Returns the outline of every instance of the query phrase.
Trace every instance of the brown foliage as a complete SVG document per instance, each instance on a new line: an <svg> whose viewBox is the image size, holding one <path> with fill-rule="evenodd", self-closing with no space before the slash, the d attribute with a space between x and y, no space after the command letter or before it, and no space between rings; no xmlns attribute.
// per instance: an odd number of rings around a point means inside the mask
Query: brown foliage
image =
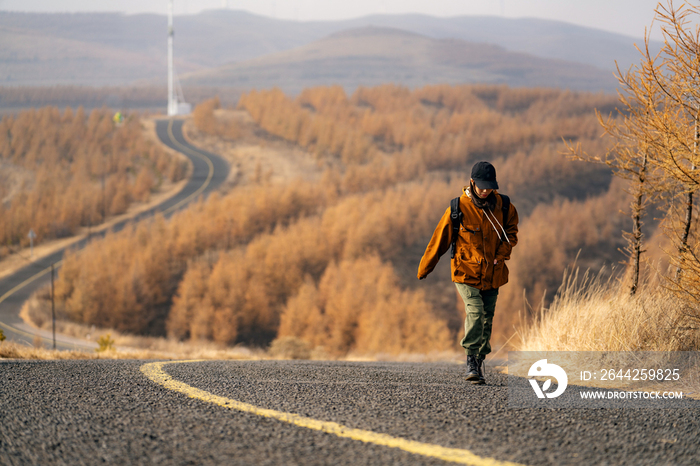
<svg viewBox="0 0 700 466"><path fill-rule="evenodd" d="M31 181L4 194L5 198L0 209L0 244L7 246L0 251L0 258L13 247L26 245L28 230L33 229L37 236L35 242L75 234L79 227L101 223L106 216L123 213L134 200L147 201L152 189L167 175L173 182L183 176L179 161L145 139L138 118L130 117L120 126L114 126L111 112L106 109L94 110L87 116L81 107L75 112L68 108L61 114L57 108L47 107L4 117L0 122L0 162L4 167L22 170L30 176Z"/></svg>
<svg viewBox="0 0 700 466"><path fill-rule="evenodd" d="M298 182L288 186L274 187L252 187L225 198L214 195L205 203L199 202L186 211L179 213L167 224L160 216L150 223L142 223L89 245L78 255L66 254L60 276L56 283L58 301L65 304L67 312L78 322L98 325L136 333L165 334L165 318L177 286L187 268L187 262L212 250L232 248L245 243L255 236L290 222L294 217L317 211L319 192ZM198 338L210 338L213 334L196 333Z"/></svg>
<svg viewBox="0 0 700 466"><path fill-rule="evenodd" d="M662 226L674 247L667 251L668 261L674 270L666 275L666 284L682 301L697 309L700 301L700 242L697 233L697 193L700 182L700 151L700 92L698 88L698 76L700 72L700 32L696 25L700 12L700 6L685 3L676 7L670 0L664 5L660 2L656 9L654 21L660 24L664 44L659 52L651 52L649 34L640 50L640 63L623 72L618 69L618 76L621 88L619 101L621 109L616 119L599 114L599 123L614 143L603 155L589 155L582 150L580 144L569 149L582 159L606 164L614 169L615 176L632 181L633 200L631 207L633 222L632 233L625 233L632 270L630 291L634 295L639 280L644 236L642 232L644 213L651 205L663 212Z"/></svg>
<svg viewBox="0 0 700 466"><path fill-rule="evenodd" d="M96 87L65 85L43 87L37 86L0 86L0 101L4 110L9 109L38 108L46 106L100 108L105 105L125 109L165 109L163 99L167 92L166 86L149 86L139 85L131 87L118 87L114 86ZM240 96L240 91L229 87L214 88L210 86L202 87L184 86L184 93L187 97L189 102L198 102L209 98L213 94L220 96L222 101L225 105L235 105Z"/></svg>
<svg viewBox="0 0 700 466"><path fill-rule="evenodd" d="M436 318L425 299L422 291L406 291L399 288L392 266L381 262L375 255L328 265L318 285L308 281L301 286L299 293L289 300L282 314L279 330L279 337L296 336L335 355L344 355L350 352L371 354L388 353L441 351L447 349L451 339L445 323Z"/></svg>
<svg viewBox="0 0 700 466"><path fill-rule="evenodd" d="M608 192L600 196L578 201L561 199L549 204L539 204L529 217L521 221L518 245L510 265L510 284L502 289L499 298L499 306L524 312L519 316L514 312L509 317L497 316L493 324L496 331L512 334L514 324L519 323L516 319L530 317L529 312L551 302L561 283L565 269L573 264L576 257L576 266L586 270L591 269L597 272L603 264L613 265L620 260L618 249L624 245L620 233L624 227L625 217L619 213L628 205L628 197L624 190L624 183L616 180ZM533 308L525 307L523 301L523 289L525 297Z"/></svg>
<svg viewBox="0 0 700 466"><path fill-rule="evenodd" d="M216 110L221 108L220 98L216 97L211 99L206 100L195 107L193 114L193 121L197 128L204 133L230 139L238 139L242 134L241 130L236 123L231 121L223 122L216 117Z"/></svg>
<svg viewBox="0 0 700 466"><path fill-rule="evenodd" d="M181 338L210 338L223 343L247 342L258 343L276 334L285 303L298 292L305 280L318 281L331 261L356 260L368 255L378 255L388 258L395 257L407 246L418 240L432 224L431 212L439 208L446 187L443 183L428 183L410 185L384 193L375 193L349 197L328 208L319 216L312 216L253 239L245 248L223 255L210 267L202 264L208 262L206 257L191 266L180 285L168 323L169 334ZM194 309L199 313L196 319L190 319ZM395 212L390 218L385 212ZM206 281L203 288L199 281Z"/></svg>
<svg viewBox="0 0 700 466"><path fill-rule="evenodd" d="M606 194L611 176L604 170L565 160L561 136L603 147L593 108L611 106L611 97L543 89L512 89L502 86L432 86L414 91L390 85L370 89L360 88L349 99L340 87L311 88L293 99L276 90L244 94L239 103L266 132L305 147L329 168L319 182L237 188L224 197L214 196L191 207L137 242L136 228L119 234L132 260L121 265L123 273L144 268L149 262L140 256L155 242L170 254L163 261L170 264L159 278L169 285L160 287L171 307L162 321L169 335L179 339L211 340L224 344L268 344L277 337L295 337L330 354L427 351L451 345L462 325L452 325L457 296L431 304L427 298L438 285L428 280L413 290L418 256L441 215L469 178L465 173L477 158L495 160L504 193L509 194L521 214L521 242L513 254L511 283L502 293L497 314L499 335L505 335L518 314L523 288L532 300L554 284L582 247L591 249L579 259L596 268L604 261L617 261L619 218L621 191L617 188ZM85 294L81 258L68 261L61 276L66 301ZM214 100L198 106L198 124L216 129L214 134L223 134ZM96 247L80 255L100 254Z"/></svg>
<svg viewBox="0 0 700 466"><path fill-rule="evenodd" d="M370 140L355 127L360 116L350 104L342 88L336 86L327 88L323 87L304 90L295 102L278 89L260 92L254 91L241 97L238 107L249 112L255 121L270 133L296 143L321 157L328 156L338 157L345 163L360 163L370 159L373 151Z"/></svg>
<svg viewBox="0 0 700 466"><path fill-rule="evenodd" d="M610 107L610 97L539 89L510 89L504 86L428 86L413 92L395 85L385 85L370 89L360 87L349 100L339 87L306 89L295 101L278 90L254 92L241 96L239 107L248 111L256 122L269 132L307 148L321 156L328 155L341 158L346 165L374 160L376 150L392 153L405 150L418 156L428 169L461 168L477 157L493 157L538 143L560 141L563 135L581 138L595 137L599 130L589 112L594 106Z"/></svg>

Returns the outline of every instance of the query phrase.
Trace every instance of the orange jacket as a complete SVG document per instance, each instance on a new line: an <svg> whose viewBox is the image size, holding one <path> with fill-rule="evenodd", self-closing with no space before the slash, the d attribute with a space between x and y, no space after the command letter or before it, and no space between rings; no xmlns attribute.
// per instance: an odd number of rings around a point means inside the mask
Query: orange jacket
<svg viewBox="0 0 700 466"><path fill-rule="evenodd" d="M481 290L487 290L502 287L508 280L508 269L505 263L510 257L512 249L517 243L518 222L519 220L516 208L510 203L507 225L503 225L502 198L496 192L497 204L491 217L491 210L487 213L475 206L467 193L468 185L460 198L460 208L463 213L463 219L457 240L455 257L451 260L452 281L466 284ZM449 206L437 226L421 260L417 276L423 278L433 271L441 256L450 249L452 237L451 213ZM496 227L499 231L502 241L497 233ZM509 241L504 240L506 235Z"/></svg>

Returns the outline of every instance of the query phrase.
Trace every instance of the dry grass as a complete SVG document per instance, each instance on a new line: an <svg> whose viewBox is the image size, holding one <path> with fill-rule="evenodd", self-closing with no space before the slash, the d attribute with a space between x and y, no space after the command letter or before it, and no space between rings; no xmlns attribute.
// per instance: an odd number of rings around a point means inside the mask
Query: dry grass
<svg viewBox="0 0 700 466"><path fill-rule="evenodd" d="M179 342L162 338L150 338L122 335L117 332L96 331L101 335L93 340L109 337L115 340L115 349L105 351L75 350L49 350L41 343L31 346L15 342L4 341L0 342L0 359L48 360L117 359L185 359L228 360L302 359L311 360L380 361L413 362L438 362L461 363L463 358L462 352L433 352L426 354L389 354L365 355L351 354L342 358L333 357L321 348L310 349L304 342L283 339L274 343L267 351L260 349L255 350L243 347L223 348L208 342L197 343L187 342Z"/></svg>
<svg viewBox="0 0 700 466"><path fill-rule="evenodd" d="M95 351L67 350L53 350L40 347L34 347L15 342L3 341L0 345L0 359L52 360L114 359L199 359L222 360L240 360L263 359L262 355L258 355L253 351L243 348L231 348L227 349L213 348L204 345L200 347L193 345L184 345L180 348L172 347L170 352L157 349L144 349L121 347L111 350L99 352Z"/></svg>
<svg viewBox="0 0 700 466"><path fill-rule="evenodd" d="M95 343L107 337L113 341L114 350L99 352L87 350L83 351L55 351L44 349L41 338L36 339L33 347L15 343L4 342L4 346L0 345L0 358L37 359L261 359L266 357L265 352L261 350L253 350L242 347L224 347L211 342L182 342L166 338L137 336L119 332L114 330L79 324L63 320L56 320L56 334ZM47 288L33 294L24 304L20 315L27 324L37 329L50 331L52 327L50 304Z"/></svg>
<svg viewBox="0 0 700 466"><path fill-rule="evenodd" d="M629 288L615 279L602 280L587 273L580 277L578 272L565 276L564 283L549 309L541 309L539 314L529 326L519 331L520 341L514 344L515 350L542 353L542 358L547 358L547 352L571 352L567 355L558 355L557 364L575 373L582 367L612 367L616 369L639 368L640 362L644 361L644 367L666 367L670 364L681 365L682 379L674 385L693 398L698 398L700 393L700 367L691 352L700 350L700 311L681 302L660 285L647 282L635 296L629 295ZM629 388L630 384L619 379L615 381L588 381L585 385L609 388ZM526 376L528 367L512 364L507 368L510 374ZM639 389L657 387L652 382L634 384Z"/></svg>
<svg viewBox="0 0 700 466"><path fill-rule="evenodd" d="M549 309L542 309L531 325L519 331L520 340L515 346L517 351L697 351L700 347L700 311L683 304L657 284L648 283L634 296L630 295L627 288L620 281L599 279L587 273L580 278L578 272L565 276L563 284Z"/></svg>
<svg viewBox="0 0 700 466"><path fill-rule="evenodd" d="M466 357L463 350L459 347L453 351L432 351L425 353L401 353L397 354L383 353L379 353L371 355L360 355L352 353L343 358L343 360L352 361L378 361L395 362L418 363L447 363L464 364Z"/></svg>
<svg viewBox="0 0 700 466"><path fill-rule="evenodd" d="M192 119L186 119L183 130L186 139L196 146L217 154L229 161L231 169L226 184L239 186L271 182L282 183L298 179L309 181L315 181L319 179L323 171L311 153L289 142L262 132L247 112L240 110L218 109L213 112L218 122L224 127L237 127L241 136L235 139L206 134L196 127Z"/></svg>

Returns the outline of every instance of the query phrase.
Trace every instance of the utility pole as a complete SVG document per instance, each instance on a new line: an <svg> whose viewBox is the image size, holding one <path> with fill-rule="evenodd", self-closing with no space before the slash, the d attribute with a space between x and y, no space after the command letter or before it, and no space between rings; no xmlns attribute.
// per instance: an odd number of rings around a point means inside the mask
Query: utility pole
<svg viewBox="0 0 700 466"><path fill-rule="evenodd" d="M103 224L106 220L106 202L105 181L105 167L104 156L103 154L102 160L103 164L102 177L102 218Z"/></svg>
<svg viewBox="0 0 700 466"><path fill-rule="evenodd" d="M51 265L51 300L52 320L53 342L53 349L56 350L56 319L55 315L54 294L54 262Z"/></svg>

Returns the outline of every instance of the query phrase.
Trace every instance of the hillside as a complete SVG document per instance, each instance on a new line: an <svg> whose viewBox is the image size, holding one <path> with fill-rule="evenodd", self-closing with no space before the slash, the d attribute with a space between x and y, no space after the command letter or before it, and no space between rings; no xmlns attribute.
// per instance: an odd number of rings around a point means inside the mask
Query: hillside
<svg viewBox="0 0 700 466"><path fill-rule="evenodd" d="M346 27L359 27L365 24L397 28L418 33L435 38L455 38L471 42L495 44L511 51L524 53L545 58L564 60L586 64L610 71L614 70L616 60L624 70L631 64L637 62L639 57L634 45L642 43L641 37L644 31L639 31L639 39L590 28L583 27L568 23L534 18L509 18L482 16L463 16L451 18L438 18L422 15L383 16L384 15L360 19ZM660 43L652 43L652 48L656 49L660 48Z"/></svg>
<svg viewBox="0 0 700 466"><path fill-rule="evenodd" d="M125 213L132 204L149 202L152 193L186 177L187 166L183 161L167 152L147 137L140 120L131 116L119 124L113 123L113 113L105 108L88 112L80 108L75 112L68 108L62 113L52 106L40 109L22 112L15 116L5 116L0 121L0 242L0 260L27 247L29 242L26 234L30 229L35 232L34 243L38 245L47 240L64 238L76 235L82 227L93 228Z"/></svg>
<svg viewBox="0 0 700 466"><path fill-rule="evenodd" d="M294 95L310 85L338 84L351 91L360 86L373 86L391 82L414 88L432 84L486 83L493 84L506 84L512 87L554 87L593 91L614 91L616 81L611 73L586 65L558 60L540 58L522 53L510 52L498 46L480 43L471 43L456 39L433 39L426 36L390 28L366 27L341 32L292 50L182 76L181 80L185 85L206 86L231 86L237 88L271 88L276 86Z"/></svg>
<svg viewBox="0 0 700 466"><path fill-rule="evenodd" d="M175 18L176 66L180 74L247 60L297 48L341 31L375 26L401 29L435 39L453 39L497 45L509 51L525 53L544 58L571 61L613 71L615 58L624 68L637 59L633 38L558 22L530 19L509 19L493 17L473 17L439 18L421 15L380 15L345 21L311 22L284 21L254 15L241 11L219 10ZM73 84L100 86L105 85L123 85L145 80L165 84L166 17L157 15L132 15L96 13L82 14L46 14L1 12L0 17L0 39L3 44L0 54L0 85L40 85Z"/></svg>
<svg viewBox="0 0 700 466"><path fill-rule="evenodd" d="M197 145L226 155L238 174L235 187L223 195L210 197L167 221L145 222L65 257L56 287L58 318L128 333L167 336L180 340L209 340L224 345L267 346L278 338L297 338L327 354L424 352L447 348L461 330L463 312L450 279L450 263L445 259L425 281L416 280L416 267L437 222L452 197L459 193L475 160L494 160L502 189L516 204L520 220L519 244L511 262L509 284L500 294L494 341L506 341L531 310L525 303L547 302L560 284L563 270L571 263L594 270L621 260L619 231L625 228L626 218L619 213L629 203L621 183L611 182L608 168L567 160L561 136L577 140L599 152L607 149L592 109L606 110L615 103L612 96L546 89L511 89L506 86L429 86L414 90L391 85L359 89L349 97L340 86L308 89L293 98L277 90L245 93L236 111L219 109L216 99L199 105L191 118L197 128L187 132ZM132 318L136 309L154 318L149 323ZM134 280L134 272L150 278L147 287Z"/></svg>

